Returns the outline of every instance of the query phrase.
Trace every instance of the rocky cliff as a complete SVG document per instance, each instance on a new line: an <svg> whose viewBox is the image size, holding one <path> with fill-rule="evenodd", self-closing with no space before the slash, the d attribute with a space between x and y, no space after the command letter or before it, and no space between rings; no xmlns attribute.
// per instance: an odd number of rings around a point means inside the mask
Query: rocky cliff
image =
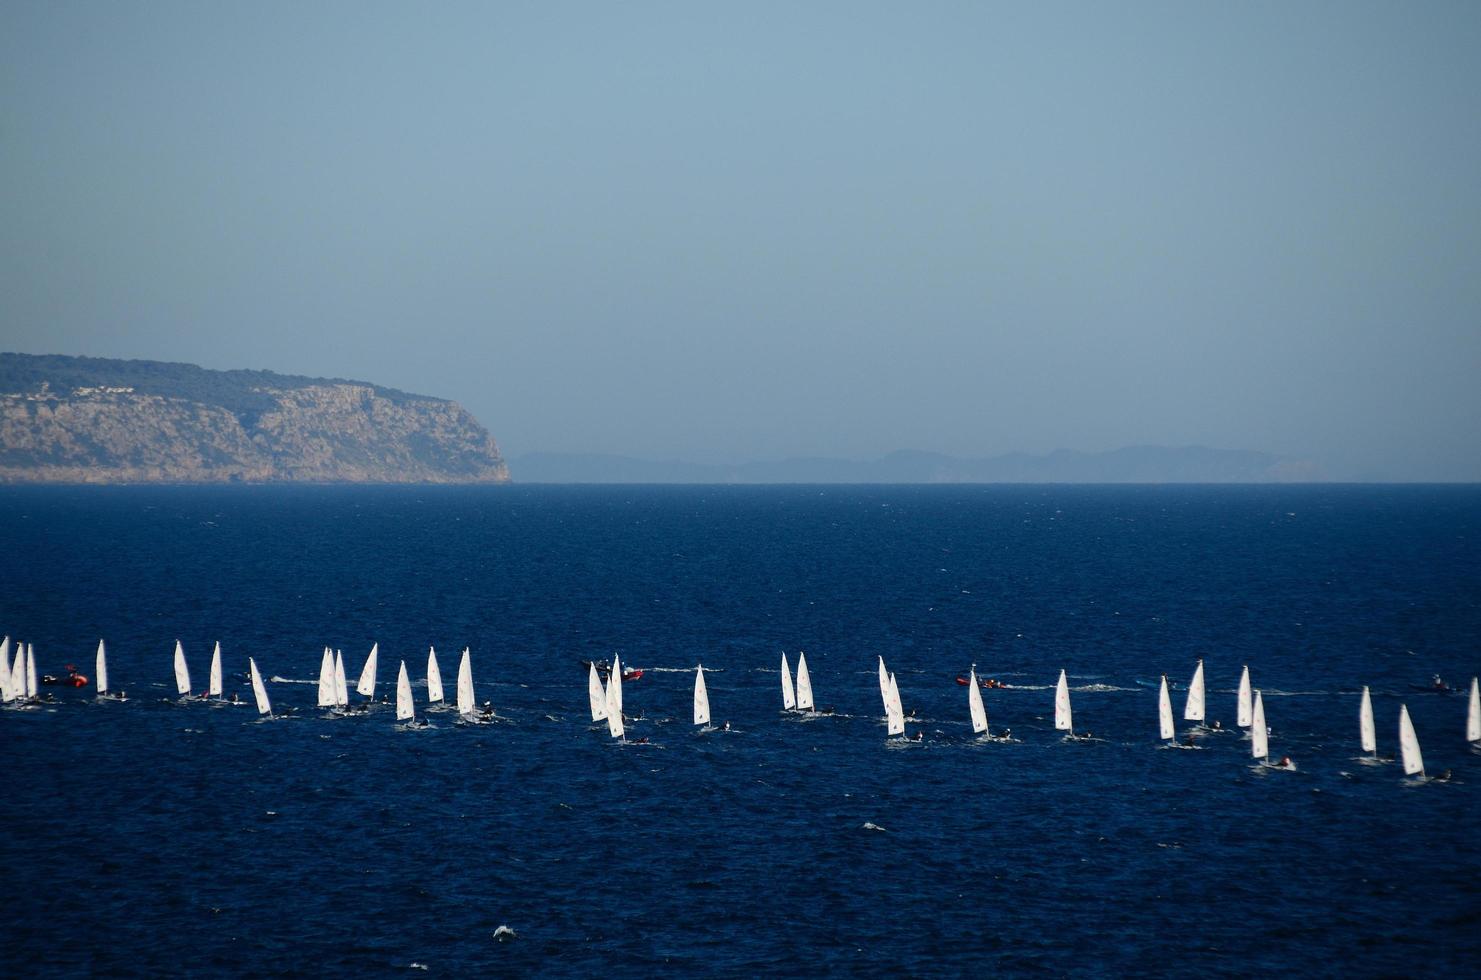
<svg viewBox="0 0 1481 980"><path fill-rule="evenodd" d="M0 482L146 483L153 482L287 482L492 483L508 481L508 470L491 435L459 404L360 382L296 377L257 371L208 371L192 365L0 353Z"/></svg>

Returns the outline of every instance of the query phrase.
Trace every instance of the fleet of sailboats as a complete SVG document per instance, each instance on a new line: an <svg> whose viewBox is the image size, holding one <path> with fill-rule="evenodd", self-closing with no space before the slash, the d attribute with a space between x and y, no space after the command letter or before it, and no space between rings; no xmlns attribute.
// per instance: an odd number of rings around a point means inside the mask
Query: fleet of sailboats
<svg viewBox="0 0 1481 980"><path fill-rule="evenodd" d="M37 701L37 667L33 645L6 637L0 640L0 703ZM593 723L606 720L611 737L625 740L625 719L622 708L623 670L616 656L605 687L595 664L588 665L588 700ZM1251 757L1269 767L1269 734L1262 691L1252 690L1248 665L1242 667L1237 694L1240 726L1250 728ZM322 652L318 683L318 702L321 707L341 708L349 704L342 651L325 646ZM799 651L795 688L786 653L780 655L784 708L814 711L811 678L804 653ZM896 676L879 656L877 670L888 735L895 738L905 733L905 719ZM1400 705L1398 730L1400 757L1405 775L1424 777L1425 769L1415 729L1406 705ZM1368 760L1378 761L1372 693L1366 684L1361 690L1358 709L1359 743ZM465 647L457 671L457 711L465 720L479 717L472 679L470 649ZM987 716L974 663L968 677L968 713L973 734L991 738ZM1197 661L1183 712L1184 720L1203 722L1206 716L1204 661ZM1066 671L1062 668L1056 681L1054 728L1076 739ZM1164 742L1176 739L1176 732L1167 677L1161 674L1158 686L1158 735ZM699 728L712 724L704 666L695 667L693 691L693 724ZM1465 731L1467 743L1481 743L1481 687L1473 676L1468 692ZM399 662L395 713L398 721L417 723L405 661ZM96 652L94 681L99 698L120 697L111 688L106 642L100 639ZM271 702L255 658L248 657L250 682L259 715L272 716ZM225 678L220 641L213 646L206 697L222 697ZM176 640L173 659L176 693L189 697L192 684L181 640ZM379 645L373 643L355 690L373 700ZM441 701L443 691L434 648L428 647L428 702ZM1284 757L1276 768L1295 768Z"/></svg>

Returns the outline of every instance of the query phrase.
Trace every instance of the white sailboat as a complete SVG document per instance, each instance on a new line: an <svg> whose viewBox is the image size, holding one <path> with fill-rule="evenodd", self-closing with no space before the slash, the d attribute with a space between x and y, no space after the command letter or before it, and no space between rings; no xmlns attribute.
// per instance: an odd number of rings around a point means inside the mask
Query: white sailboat
<svg viewBox="0 0 1481 980"><path fill-rule="evenodd" d="M1071 702L1067 682L1066 672L1062 669L1056 685L1055 702L1055 718L1054 722L1056 730L1066 731L1073 735Z"/></svg>
<svg viewBox="0 0 1481 980"><path fill-rule="evenodd" d="M343 660L342 651L337 649L334 658L334 690L335 706L344 708L348 706L348 694L347 679Z"/></svg>
<svg viewBox="0 0 1481 980"><path fill-rule="evenodd" d="M374 643L363 668L356 687L357 693L373 700L378 670L378 643Z"/></svg>
<svg viewBox="0 0 1481 980"><path fill-rule="evenodd" d="M253 658L249 657L249 670L251 682L257 709L260 715L271 715L271 705L260 673Z"/></svg>
<svg viewBox="0 0 1481 980"><path fill-rule="evenodd" d="M429 646L427 669L427 687L429 703L438 703L444 701L444 694L440 671L435 653L435 648Z"/></svg>
<svg viewBox="0 0 1481 980"><path fill-rule="evenodd" d="M95 666L95 675L96 689L99 697L106 695L109 690L109 682L107 668L106 650L104 640L100 639L96 653Z"/></svg>
<svg viewBox="0 0 1481 980"><path fill-rule="evenodd" d="M1250 728L1253 723L1251 686L1249 669L1246 664L1242 670L1241 677L1238 688L1237 719L1237 726L1243 728Z"/></svg>
<svg viewBox="0 0 1481 980"><path fill-rule="evenodd" d="M39 692L36 661L34 650L34 644L26 643L26 687L28 699L36 701L39 697Z"/></svg>
<svg viewBox="0 0 1481 980"><path fill-rule="evenodd" d="M326 646L323 651L321 658L321 664L318 681L317 702L317 707L334 707L337 703L334 657L331 649Z"/></svg>
<svg viewBox="0 0 1481 980"><path fill-rule="evenodd" d="M0 643L0 703L10 703L15 699L15 695L11 680L12 672L10 653L11 642L7 635Z"/></svg>
<svg viewBox="0 0 1481 980"><path fill-rule="evenodd" d="M792 677L789 664L785 652L781 656L781 681L784 710L793 710L796 706L796 701L794 693Z"/></svg>
<svg viewBox="0 0 1481 980"><path fill-rule="evenodd" d="M613 669L610 674L605 693L606 717L611 737L618 739L625 739L625 728L622 712L620 659L614 655Z"/></svg>
<svg viewBox="0 0 1481 980"><path fill-rule="evenodd" d="M888 714L889 690L889 675L886 669L882 656L878 657L878 678L882 702L885 708Z"/></svg>
<svg viewBox="0 0 1481 980"><path fill-rule="evenodd" d="M606 695L601 683L595 664L591 663L589 667L588 691L592 721L594 722L606 719L607 713Z"/></svg>
<svg viewBox="0 0 1481 980"><path fill-rule="evenodd" d="M1171 740L1175 738L1175 726L1166 676L1162 674L1159 690L1159 737L1164 740Z"/></svg>
<svg viewBox="0 0 1481 980"><path fill-rule="evenodd" d="M799 650L799 658L796 682L796 702L799 710L810 711L814 709L813 693L804 653Z"/></svg>
<svg viewBox="0 0 1481 980"><path fill-rule="evenodd" d="M612 694L612 702L615 706L619 715L619 722L624 709L622 679L622 670L619 656L614 654L612 670L612 678L615 682L615 686L609 682L609 690Z"/></svg>
<svg viewBox="0 0 1481 980"><path fill-rule="evenodd" d="M1205 690L1203 661L1199 659L1193 677L1190 683L1183 716L1185 720L1201 723L1205 720Z"/></svg>
<svg viewBox="0 0 1481 980"><path fill-rule="evenodd" d="M889 736L903 735L905 730L905 723L903 709L895 676L892 672L888 678L888 686L886 698L887 726L887 732Z"/></svg>
<svg viewBox="0 0 1481 980"><path fill-rule="evenodd" d="M1360 741L1363 752L1370 753L1376 760L1376 735L1372 705L1368 686L1364 685L1360 700L1359 719Z"/></svg>
<svg viewBox="0 0 1481 980"><path fill-rule="evenodd" d="M405 722L414 720L414 704L409 679L404 661L401 661L398 675L396 701L396 717L397 721Z"/></svg>
<svg viewBox="0 0 1481 980"><path fill-rule="evenodd" d="M986 714L975 671L975 665L973 665L969 675L969 710L973 732L977 734L987 733L988 727Z"/></svg>
<svg viewBox="0 0 1481 980"><path fill-rule="evenodd" d="M460 716L469 717L474 717L476 712L474 690L471 672L470 649L465 647L460 661L457 682L457 709Z"/></svg>
<svg viewBox="0 0 1481 980"><path fill-rule="evenodd" d="M1405 775L1424 775L1424 765L1417 737L1405 705L1401 705L1399 724L1399 736L1402 764Z"/></svg>
<svg viewBox="0 0 1481 980"><path fill-rule="evenodd" d="M223 685L220 642L216 641L213 651L213 655L210 667L208 686L208 695L212 697L220 697L223 692Z"/></svg>
<svg viewBox="0 0 1481 980"><path fill-rule="evenodd" d="M1473 743L1481 742L1481 688L1478 688L1478 678L1473 677L1470 688L1466 728L1466 737L1468 742Z"/></svg>
<svg viewBox="0 0 1481 980"><path fill-rule="evenodd" d="M191 681L181 642L177 639L174 654L174 671L178 695L189 696L191 689Z"/></svg>
<svg viewBox="0 0 1481 980"><path fill-rule="evenodd" d="M710 709L702 664L697 666L693 698L693 723L697 726L704 726L710 724Z"/></svg>
<svg viewBox="0 0 1481 980"><path fill-rule="evenodd" d="M1253 758L1263 762L1268 758L1268 731L1265 720L1265 715L1261 693L1257 690L1254 694L1251 729L1251 752Z"/></svg>

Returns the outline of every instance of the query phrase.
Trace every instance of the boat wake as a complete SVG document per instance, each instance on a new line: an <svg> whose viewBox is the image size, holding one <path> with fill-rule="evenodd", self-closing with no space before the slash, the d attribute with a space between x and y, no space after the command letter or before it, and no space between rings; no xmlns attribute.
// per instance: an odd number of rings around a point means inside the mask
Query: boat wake
<svg viewBox="0 0 1481 980"><path fill-rule="evenodd" d="M300 679L288 678L277 675L273 675L268 679L270 683L285 684L295 684L318 685L319 681L316 679Z"/></svg>

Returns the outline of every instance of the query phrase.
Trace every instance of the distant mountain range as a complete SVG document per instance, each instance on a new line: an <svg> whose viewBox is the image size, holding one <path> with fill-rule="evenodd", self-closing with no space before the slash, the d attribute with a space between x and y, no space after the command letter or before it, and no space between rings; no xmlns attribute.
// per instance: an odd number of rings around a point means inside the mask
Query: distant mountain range
<svg viewBox="0 0 1481 980"><path fill-rule="evenodd" d="M215 371L181 363L0 353L0 483L207 483L230 482L491 483L508 481L508 470L489 431L454 401L412 394L364 382L282 375L265 371Z"/></svg>
<svg viewBox="0 0 1481 980"><path fill-rule="evenodd" d="M617 455L533 453L510 459L512 477L521 483L705 483L709 484L838 483L928 484L945 483L1252 483L1321 481L1326 478L1315 463L1261 452L1189 447L1138 446L1098 453L1058 450L1045 455L1015 453L985 458L965 458L919 451L898 451L875 460L861 461L819 457L804 457L729 465L715 465L676 461L652 461Z"/></svg>

